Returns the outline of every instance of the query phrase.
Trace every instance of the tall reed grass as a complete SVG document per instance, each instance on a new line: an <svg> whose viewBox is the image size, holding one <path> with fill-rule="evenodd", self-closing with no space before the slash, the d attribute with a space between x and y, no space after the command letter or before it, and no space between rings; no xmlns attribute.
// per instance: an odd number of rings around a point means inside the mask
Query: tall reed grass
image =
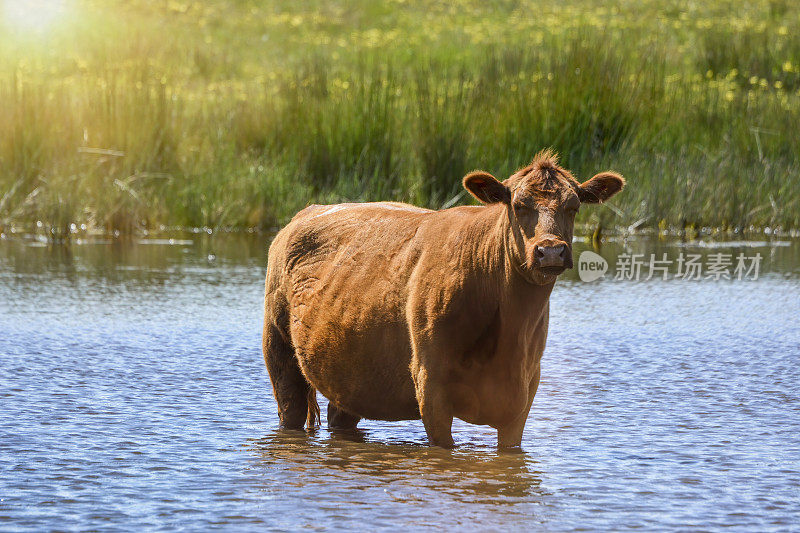
<svg viewBox="0 0 800 533"><path fill-rule="evenodd" d="M609 207L580 214L582 222L616 225L749 227L764 226L800 227L800 43L800 9L789 2L696 3L687 10L652 0L599 8L589 2L459 2L447 6L425 1L332 3L301 2L290 8L279 2L154 3L142 2L75 2L72 18L36 40L11 31L0 35L0 226L41 227L56 239L67 236L82 224L121 234L162 225L272 229L308 203L394 199L435 207L468 201L459 188L461 175L478 167L506 177L544 146L557 149L564 164L582 178L611 167L626 175L630 186Z"/></svg>

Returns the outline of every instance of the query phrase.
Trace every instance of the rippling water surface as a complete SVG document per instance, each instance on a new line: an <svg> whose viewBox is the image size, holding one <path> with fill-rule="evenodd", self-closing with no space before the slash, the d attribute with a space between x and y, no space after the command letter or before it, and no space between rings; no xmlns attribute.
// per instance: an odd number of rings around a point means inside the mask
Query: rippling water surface
<svg viewBox="0 0 800 533"><path fill-rule="evenodd" d="M800 527L800 248L797 240L694 245L643 240L605 245L599 252L609 259L624 251L648 253L761 253L765 260L758 281L613 281L613 270L601 281L582 283L573 272L558 283L552 297L550 338L543 362L542 380L526 429L522 453L497 453L494 430L455 422L456 451L428 448L421 423L362 422L358 433L337 435L322 428L310 433L281 431L259 347L266 243L262 237L190 237L119 244L99 242L52 248L18 239L0 239L0 529L161 529L336 528L405 529L419 527L512 530L534 527L545 530L710 529L732 526L745 531L796 530ZM575 256L587 246L578 242Z"/></svg>

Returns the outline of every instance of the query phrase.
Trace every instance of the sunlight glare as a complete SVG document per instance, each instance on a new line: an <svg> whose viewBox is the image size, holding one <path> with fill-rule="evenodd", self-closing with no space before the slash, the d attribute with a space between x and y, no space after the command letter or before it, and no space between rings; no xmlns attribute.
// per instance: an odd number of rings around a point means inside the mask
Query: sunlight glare
<svg viewBox="0 0 800 533"><path fill-rule="evenodd" d="M19 31L42 32L64 15L66 10L66 0L0 0L2 7L2 20L10 27Z"/></svg>

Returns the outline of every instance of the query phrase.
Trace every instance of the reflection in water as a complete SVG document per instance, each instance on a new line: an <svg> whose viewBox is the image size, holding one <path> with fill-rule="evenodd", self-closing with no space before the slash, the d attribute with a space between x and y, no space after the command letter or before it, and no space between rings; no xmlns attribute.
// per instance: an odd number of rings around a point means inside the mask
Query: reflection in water
<svg viewBox="0 0 800 533"><path fill-rule="evenodd" d="M313 432L277 430L262 438L248 442L247 448L252 454L250 471L260 473L262 485L256 484L257 489L276 493L274 498L295 512L293 506L311 493L331 496L340 512L352 507L382 505L384 519L395 520L399 517L422 526L432 515L445 514L453 525L468 525L476 520L485 527L493 525L532 524L544 521L543 511L547 495L541 485L541 473L536 471L536 460L523 452L497 452L491 447L466 446L455 450L432 448L423 443L389 438L383 433L374 436L364 430L332 433L322 430ZM341 526L364 519L357 514L341 513L334 522Z"/></svg>
<svg viewBox="0 0 800 533"><path fill-rule="evenodd" d="M762 253L764 274L756 281L667 281L615 282L612 277L584 284L573 271L564 275L552 294L550 334L543 361L542 380L524 435L523 453L497 453L495 430L454 421L455 451L429 448L421 421L395 423L362 421L357 432L279 432L277 413L260 350L266 244L264 237L192 234L140 243L132 242L74 244L70 247L31 246L29 241L0 238L0 530L99 529L367 529L610 530L704 530L732 527L748 531L796 529L800 505L796 492L800 482L800 241L685 243L660 239L610 240L599 251L611 261L620 254L676 254ZM576 256L591 244L576 242Z"/></svg>

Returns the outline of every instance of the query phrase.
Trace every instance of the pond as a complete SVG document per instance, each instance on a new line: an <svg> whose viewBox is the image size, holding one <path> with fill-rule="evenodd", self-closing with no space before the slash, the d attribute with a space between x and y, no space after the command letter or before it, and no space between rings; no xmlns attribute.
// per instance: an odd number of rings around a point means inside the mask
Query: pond
<svg viewBox="0 0 800 533"><path fill-rule="evenodd" d="M732 526L744 531L797 530L800 518L800 240L763 235L755 240L689 242L651 237L611 240L594 251L610 263L604 278L581 282L575 269L561 277L552 295L550 336L543 361L541 383L524 436L522 453L497 452L493 429L455 422L455 451L428 447L421 422L362 422L357 433L334 434L323 428L308 432L281 431L260 347L267 236L189 234L116 242L89 240L58 248L11 234L0 242L0 529L29 530L73 529L336 529L341 528L387 530L427 528L508 530L698 530ZM676 279L677 269L695 254L705 270L700 280ZM753 262L758 253L758 271L736 271L737 256ZM650 254L668 266L648 279ZM721 260L732 279L706 277ZM637 261L644 261L639 279L623 266ZM575 242L575 259L592 248L588 242Z"/></svg>

